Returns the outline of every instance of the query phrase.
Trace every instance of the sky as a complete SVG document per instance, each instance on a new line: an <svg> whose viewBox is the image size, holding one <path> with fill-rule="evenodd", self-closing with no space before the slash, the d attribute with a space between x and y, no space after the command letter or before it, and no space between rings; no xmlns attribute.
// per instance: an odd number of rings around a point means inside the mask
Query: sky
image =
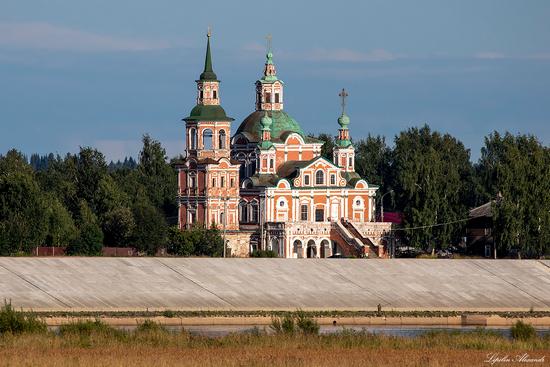
<svg viewBox="0 0 550 367"><path fill-rule="evenodd" d="M0 155L13 147L27 154L78 152L80 146L95 146L111 161L139 155L142 134L148 133L163 144L171 157L184 151L184 125L181 120L194 107L196 91L195 81L203 69L207 27L212 26L212 47L214 70L222 82L220 96L225 111L235 119L232 132L254 108L254 83L261 75L265 58L266 35L271 33L274 57L279 77L285 82L285 110L298 121L306 132L336 134L340 107L339 92L343 87L349 92L346 111L351 118L350 133L355 140L369 135L384 135L390 146L400 131L427 123L432 129L455 136L470 150L472 160L478 160L485 136L494 131L533 134L545 145L550 145L550 0L400 0L280 1L96 0L0 0Z"/></svg>

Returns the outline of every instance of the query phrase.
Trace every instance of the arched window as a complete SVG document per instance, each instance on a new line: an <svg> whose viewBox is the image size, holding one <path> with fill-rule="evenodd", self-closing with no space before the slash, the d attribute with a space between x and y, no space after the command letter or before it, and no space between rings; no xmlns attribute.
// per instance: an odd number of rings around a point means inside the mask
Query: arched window
<svg viewBox="0 0 550 367"><path fill-rule="evenodd" d="M203 132L202 137L203 135L203 149L211 149L213 148L212 144L212 140L213 134L211 129L204 129Z"/></svg>
<svg viewBox="0 0 550 367"><path fill-rule="evenodd" d="M321 170L320 170L315 173L315 177L316 185L323 185L324 183L324 172Z"/></svg>
<svg viewBox="0 0 550 367"><path fill-rule="evenodd" d="M219 131L219 143L218 145L219 149L225 149L226 147L226 136L225 129L224 131L223 129Z"/></svg>
<svg viewBox="0 0 550 367"><path fill-rule="evenodd" d="M242 200L239 204L239 210L240 222L244 223L248 223L248 207L247 202L243 201Z"/></svg>
<svg viewBox="0 0 550 367"><path fill-rule="evenodd" d="M253 201L250 205L249 209L250 217L250 222L255 223L259 222L258 221L259 208L258 203L257 201Z"/></svg>
<svg viewBox="0 0 550 367"><path fill-rule="evenodd" d="M309 186L310 184L310 179L309 175L304 175L304 184L305 186Z"/></svg>
<svg viewBox="0 0 550 367"><path fill-rule="evenodd" d="M193 150L197 148L197 133L195 128L191 128L190 131L190 149L194 149Z"/></svg>

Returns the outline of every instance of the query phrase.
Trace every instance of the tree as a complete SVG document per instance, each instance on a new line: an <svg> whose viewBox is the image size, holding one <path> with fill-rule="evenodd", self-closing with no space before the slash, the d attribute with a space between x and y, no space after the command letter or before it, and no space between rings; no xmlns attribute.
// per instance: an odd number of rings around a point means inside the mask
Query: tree
<svg viewBox="0 0 550 367"><path fill-rule="evenodd" d="M145 188L151 203L156 207L162 210L167 217L173 217L177 215L177 208L175 200L177 189L177 177L173 169L167 161L166 151L161 145L159 141L153 139L147 134L142 138L143 146L139 156L139 162L138 169L140 181Z"/></svg>
<svg viewBox="0 0 550 367"><path fill-rule="evenodd" d="M468 214L468 208L466 204L467 186L463 183L471 181L472 168L469 158L469 152L460 141L447 134L443 135L433 131L426 125L421 128L412 128L400 133L395 140L395 148L393 154L393 168L395 172L394 188L397 200L397 206L403 211L405 228L426 227L417 229L405 231L405 240L411 245L425 249L444 248L451 243L459 241L463 234L464 222ZM446 225L433 226L433 224L450 223Z"/></svg>
<svg viewBox="0 0 550 367"><path fill-rule="evenodd" d="M100 189L100 184L107 174L107 166L103 154L97 150L89 147L81 148L78 156L76 160L76 187L79 198L85 200L96 215L99 215L98 206L99 206L97 194Z"/></svg>
<svg viewBox="0 0 550 367"><path fill-rule="evenodd" d="M104 243L108 246L118 246L123 247L129 245L136 226L135 223L134 216L131 209L127 207L118 207L112 209L104 215L103 226L103 231L105 236Z"/></svg>
<svg viewBox="0 0 550 367"><path fill-rule="evenodd" d="M50 194L47 198L47 224L48 228L47 231L46 244L49 246L67 246L75 240L78 235L78 231L75 225L72 217L70 213L57 198Z"/></svg>
<svg viewBox="0 0 550 367"><path fill-rule="evenodd" d="M67 253L74 255L86 255L91 256L96 255L100 255L103 247L103 234L97 218L85 200L82 200L80 204L78 223L79 234L77 238L67 249Z"/></svg>
<svg viewBox="0 0 550 367"><path fill-rule="evenodd" d="M181 231L177 226L173 226L169 228L168 237L168 253L180 256L190 256L195 254L195 243L192 231Z"/></svg>
<svg viewBox="0 0 550 367"><path fill-rule="evenodd" d="M325 158L331 162L333 161L333 152L335 145L334 137L332 135L324 133L320 133L317 137L313 133L308 136L315 138L324 142L324 143L321 149L321 156Z"/></svg>
<svg viewBox="0 0 550 367"><path fill-rule="evenodd" d="M132 210L136 224L133 236L133 242L136 248L140 251L145 252L150 255L154 255L156 251L166 245L167 233L167 224L164 215L156 208L151 204L145 194L141 192L140 199L133 205Z"/></svg>
<svg viewBox="0 0 550 367"><path fill-rule="evenodd" d="M29 252L32 248L43 244L45 239L47 230L46 211L43 194L35 179L33 171L22 154L14 150L10 150L5 156L0 156L0 244L0 252L3 256L23 251Z"/></svg>
<svg viewBox="0 0 550 367"><path fill-rule="evenodd" d="M478 166L482 182L483 192L495 200L492 206L493 218L493 235L497 252L504 255L514 248L527 257L539 257L550 251L550 170L550 157L549 148L545 147L532 136L524 135L514 136L508 132L503 136L495 132L486 138Z"/></svg>

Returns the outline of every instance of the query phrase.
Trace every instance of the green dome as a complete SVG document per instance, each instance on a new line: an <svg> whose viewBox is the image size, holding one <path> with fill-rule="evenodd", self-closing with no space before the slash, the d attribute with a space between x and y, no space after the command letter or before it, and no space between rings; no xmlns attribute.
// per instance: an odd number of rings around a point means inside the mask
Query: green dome
<svg viewBox="0 0 550 367"><path fill-rule="evenodd" d="M189 116L183 119L185 121L233 121L234 119L227 116L225 110L219 105L196 105L191 111Z"/></svg>
<svg viewBox="0 0 550 367"><path fill-rule="evenodd" d="M347 124L348 126L350 122L350 118L345 114L342 114L338 119L338 124L343 128L347 128Z"/></svg>
<svg viewBox="0 0 550 367"><path fill-rule="evenodd" d="M267 115L272 120L271 129L271 140L275 142L284 140L283 135L289 135L287 133L297 133L305 138L305 135L302 129L299 125L298 122L291 117L284 111L255 111L245 118L238 128L236 134L242 133L247 137L249 141L256 142L260 142L262 127L262 118Z"/></svg>

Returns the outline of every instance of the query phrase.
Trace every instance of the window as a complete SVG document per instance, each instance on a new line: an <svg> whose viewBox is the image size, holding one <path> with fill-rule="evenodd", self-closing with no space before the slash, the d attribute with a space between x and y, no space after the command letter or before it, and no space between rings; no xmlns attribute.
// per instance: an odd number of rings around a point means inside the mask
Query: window
<svg viewBox="0 0 550 367"><path fill-rule="evenodd" d="M349 165L350 167L353 166L353 158L351 157L349 157Z"/></svg>
<svg viewBox="0 0 550 367"><path fill-rule="evenodd" d="M307 221L308 219L308 204L302 204L301 207L301 220L303 221Z"/></svg>
<svg viewBox="0 0 550 367"><path fill-rule="evenodd" d="M258 222L258 218L259 210L258 203L254 201L254 202L251 203L250 208L250 220L252 223L256 223Z"/></svg>
<svg viewBox="0 0 550 367"><path fill-rule="evenodd" d="M211 149L213 148L212 143L212 138L213 134L211 129L206 129L204 130L203 131L203 149Z"/></svg>
<svg viewBox="0 0 550 367"><path fill-rule="evenodd" d="M190 211L189 214L189 224L191 224L195 223L196 219L196 212L194 211Z"/></svg>
<svg viewBox="0 0 550 367"><path fill-rule="evenodd" d="M202 99L204 98L204 92L201 90L199 93L199 98Z"/></svg>
<svg viewBox="0 0 550 367"><path fill-rule="evenodd" d="M225 187L225 177L221 177L221 187Z"/></svg>
<svg viewBox="0 0 550 367"><path fill-rule="evenodd" d="M324 220L324 210L323 208L319 208L315 210L315 221L318 222L323 222Z"/></svg>
<svg viewBox="0 0 550 367"><path fill-rule="evenodd" d="M215 89L213 92L213 99L217 99L217 92Z"/></svg>
<svg viewBox="0 0 550 367"><path fill-rule="evenodd" d="M219 143L218 145L219 149L225 149L226 147L226 136L225 129L224 131L223 129L219 131Z"/></svg>
<svg viewBox="0 0 550 367"><path fill-rule="evenodd" d="M265 103L271 103L271 93L267 92L266 91L265 98Z"/></svg>
<svg viewBox="0 0 550 367"><path fill-rule="evenodd" d="M239 204L239 208L240 220L241 222L246 223L248 222L248 206L246 202L245 201L241 201Z"/></svg>
<svg viewBox="0 0 550 367"><path fill-rule="evenodd" d="M308 186L309 184L310 186L310 179L309 175L304 175L304 185Z"/></svg>
<svg viewBox="0 0 550 367"><path fill-rule="evenodd" d="M269 168L272 169L274 168L274 159L272 158L271 157L270 162Z"/></svg>
<svg viewBox="0 0 550 367"><path fill-rule="evenodd" d="M279 103L280 101L280 97L279 93L275 93L275 103Z"/></svg>
<svg viewBox="0 0 550 367"><path fill-rule="evenodd" d="M230 187L234 187L234 178L231 178L230 181Z"/></svg>
<svg viewBox="0 0 550 367"><path fill-rule="evenodd" d="M191 135L190 144L190 148L194 150L195 149L197 148L197 133L195 128L191 128L190 131L190 137Z"/></svg>
<svg viewBox="0 0 550 367"><path fill-rule="evenodd" d="M316 185L320 185L324 184L324 172L320 170L316 172L315 177Z"/></svg>
<svg viewBox="0 0 550 367"><path fill-rule="evenodd" d="M191 188L195 188L196 186L196 176L192 175L190 176L189 177L189 187Z"/></svg>
<svg viewBox="0 0 550 367"><path fill-rule="evenodd" d="M223 225L225 225L225 214L226 213L222 212L220 214L220 219L219 223Z"/></svg>
<svg viewBox="0 0 550 367"><path fill-rule="evenodd" d="M330 179L330 184L332 185L336 185L336 176L335 174L331 174Z"/></svg>
<svg viewBox="0 0 550 367"><path fill-rule="evenodd" d="M216 180L214 177L212 180L212 187L216 187Z"/></svg>

